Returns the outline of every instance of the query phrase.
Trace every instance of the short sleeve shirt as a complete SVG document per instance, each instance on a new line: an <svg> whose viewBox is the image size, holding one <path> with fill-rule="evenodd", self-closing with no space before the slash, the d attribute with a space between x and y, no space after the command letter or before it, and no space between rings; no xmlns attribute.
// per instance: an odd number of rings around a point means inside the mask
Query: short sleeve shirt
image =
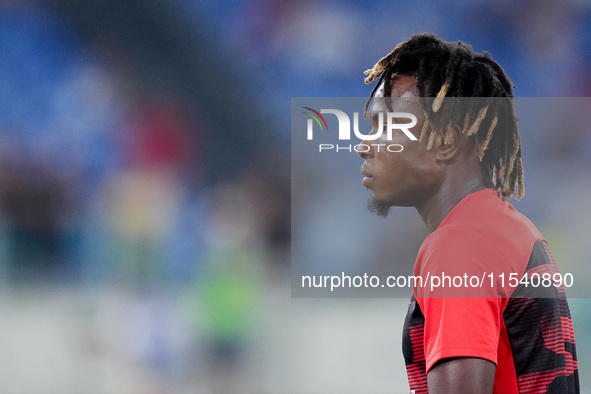
<svg viewBox="0 0 591 394"><path fill-rule="evenodd" d="M554 285L533 290L520 281L527 274L546 278L559 272L546 241L532 223L491 189L485 189L466 196L446 217L435 231L426 238L421 247L414 268L414 276L439 281L437 292L427 285L415 286L404 325L403 348L411 394L427 393L427 372L440 360L455 357L473 357L486 359L496 364L494 393L579 393L579 386L573 326L563 286Z"/></svg>

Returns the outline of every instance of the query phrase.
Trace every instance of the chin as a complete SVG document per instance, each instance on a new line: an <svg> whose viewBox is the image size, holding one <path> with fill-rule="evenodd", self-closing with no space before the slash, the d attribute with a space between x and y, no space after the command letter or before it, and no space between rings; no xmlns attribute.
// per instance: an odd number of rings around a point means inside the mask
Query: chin
<svg viewBox="0 0 591 394"><path fill-rule="evenodd" d="M367 207L370 212L376 215L383 217L387 217L389 213L392 206L391 204L383 200L381 200L375 197L371 197L367 202Z"/></svg>

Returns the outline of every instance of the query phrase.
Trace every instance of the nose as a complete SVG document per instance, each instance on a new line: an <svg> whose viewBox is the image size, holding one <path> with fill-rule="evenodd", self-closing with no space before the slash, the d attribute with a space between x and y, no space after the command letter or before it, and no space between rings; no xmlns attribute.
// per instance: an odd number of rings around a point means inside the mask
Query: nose
<svg viewBox="0 0 591 394"><path fill-rule="evenodd" d="M365 160L369 159L374 157L375 153L374 151L374 147L371 142L372 141L364 140L357 146L357 153L359 157Z"/></svg>

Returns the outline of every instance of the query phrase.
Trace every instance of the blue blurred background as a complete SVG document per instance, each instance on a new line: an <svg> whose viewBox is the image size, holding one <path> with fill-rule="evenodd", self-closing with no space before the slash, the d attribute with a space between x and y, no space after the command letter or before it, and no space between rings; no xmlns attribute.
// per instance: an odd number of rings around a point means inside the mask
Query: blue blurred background
<svg viewBox="0 0 591 394"><path fill-rule="evenodd" d="M290 229L290 97L368 95L362 72L414 32L432 31L448 40L462 40L491 53L513 80L517 97L591 96L591 3L587 1L506 0L395 2L388 1L230 0L2 0L0 8L0 270L0 393L404 393L408 390L399 342L407 299L291 299L289 275ZM591 221L591 180L588 174L591 140L585 127L547 126L524 134L526 177L527 196L518 206L547 234L557 260L585 263L589 255L588 226ZM591 334L588 299L571 300L582 371L588 371ZM591 383L582 372L583 387Z"/></svg>

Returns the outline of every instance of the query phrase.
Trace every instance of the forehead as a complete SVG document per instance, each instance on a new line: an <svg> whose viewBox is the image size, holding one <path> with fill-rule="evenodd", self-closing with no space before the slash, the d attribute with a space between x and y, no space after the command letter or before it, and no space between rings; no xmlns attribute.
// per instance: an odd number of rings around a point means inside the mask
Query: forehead
<svg viewBox="0 0 591 394"><path fill-rule="evenodd" d="M391 83L391 92L390 97L384 98L384 83L379 87L374 96L369 115L370 119L379 113L391 111L396 112L415 112L421 108L416 78L408 76L393 76Z"/></svg>
<svg viewBox="0 0 591 394"><path fill-rule="evenodd" d="M404 97L408 98L412 97L417 98L419 97L419 93L416 78L409 76L396 76L396 75L392 77L391 84L391 97ZM380 88L382 89L382 97L383 95L383 84Z"/></svg>

